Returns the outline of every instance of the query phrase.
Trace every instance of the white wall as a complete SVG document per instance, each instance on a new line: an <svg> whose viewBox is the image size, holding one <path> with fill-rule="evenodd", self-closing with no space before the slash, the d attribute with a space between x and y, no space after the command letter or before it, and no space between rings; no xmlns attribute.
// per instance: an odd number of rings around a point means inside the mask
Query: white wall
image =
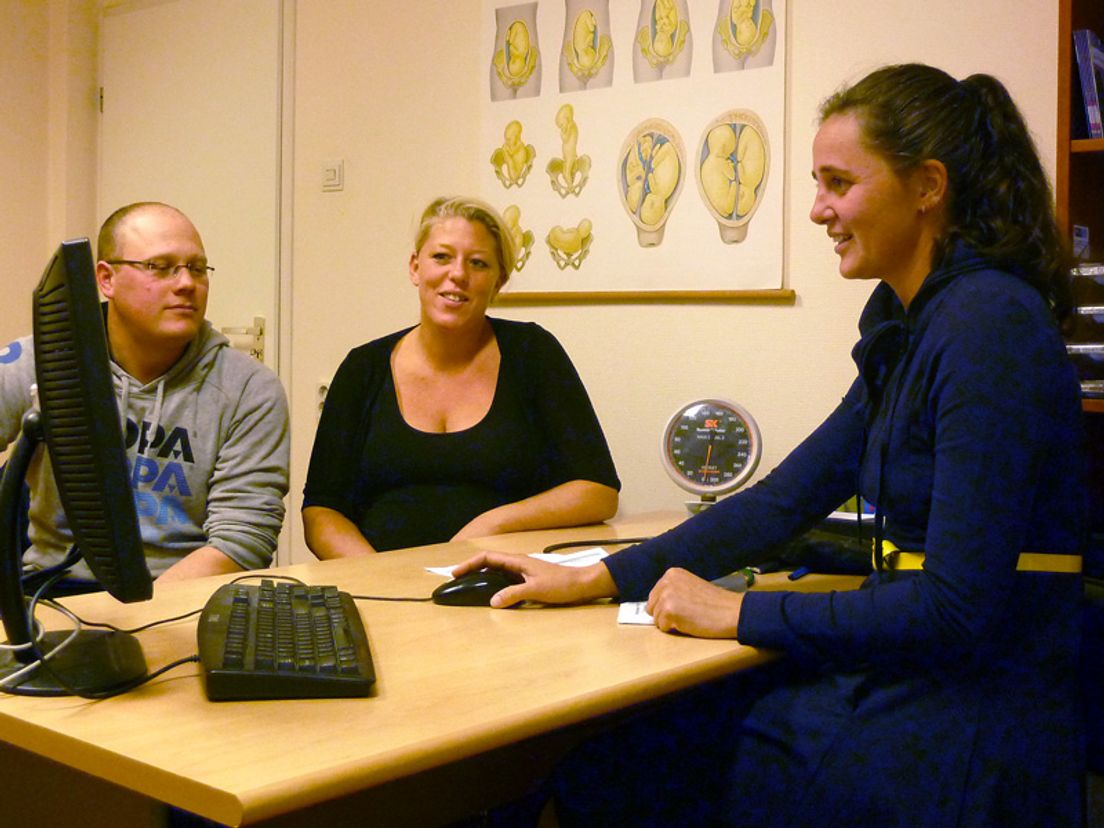
<svg viewBox="0 0 1104 828"><path fill-rule="evenodd" d="M734 398L751 410L762 430L765 450L760 474L775 465L836 403L853 375L849 356L858 312L871 286L843 282L826 235L806 219L811 200L810 153L817 103L841 83L883 63L921 60L942 66L957 76L983 70L1004 79L1034 128L1044 159L1053 168L1056 97L1057 12L1050 0L979 0L975 2L891 0L876 5L862 0L790 0L789 38L790 69L785 191L787 284L797 292L797 306L681 305L566 306L498 309L498 315L536 320L556 334L572 356L587 385L609 439L623 483L622 512L682 507L683 493L664 475L659 462L659 435L670 413L681 403L698 396L718 394ZM412 219L424 202L437 193L475 191L479 100L486 71L479 49L479 1L392 4L383 25L378 4L299 2L296 65L294 364L291 388L294 421L292 518L296 521L315 415L315 383L330 375L350 347L416 320L416 300L405 273ZM347 191L343 194L320 193L321 166L330 158L346 159ZM296 522L291 537L302 555L301 529ZM711 267L707 259L687 266Z"/></svg>
<svg viewBox="0 0 1104 828"><path fill-rule="evenodd" d="M473 191L477 177L473 160L478 150L477 54L479 32L478 3L471 0L393 4L385 15L357 0L330 0L325 3L300 2L297 7L295 78L295 145L291 404L293 424L292 489L289 507L293 556L305 554L299 511L303 484L317 417L317 383L329 379L350 347L417 321L417 300L406 274L416 213L439 193ZM338 158L345 162L345 191L338 193L321 192L322 166Z"/></svg>
<svg viewBox="0 0 1104 828"><path fill-rule="evenodd" d="M825 234L806 219L813 192L809 171L816 104L839 84L885 62L924 60L960 76L982 70L1003 78L1033 127L1045 162L1053 170L1056 97L1057 10L1049 0L976 0L968 5L952 0L886 0L878 5L861 0L790 0L788 132L785 143L786 284L797 292L796 306L668 305L567 306L500 309L500 316L534 319L552 330L569 350L592 395L624 483L623 512L679 507L684 495L663 473L658 458L659 433L673 408L698 395L722 394L744 403L758 420L764 437L763 472L777 463L833 406L851 378L850 352L857 314L871 286L843 282ZM405 275L412 225L419 207L438 193L474 191L477 180L479 98L487 70L479 53L480 0L427 0L390 4L360 0L298 0L295 16L293 175L291 320L292 486L289 514L294 557L306 555L298 509L315 426L317 383L329 377L350 347L415 321L418 303ZM87 155L97 133L81 89L86 82L96 0L2 0L0 29L10 34L0 60L0 267L0 342L29 330L26 273L38 274L59 233L85 232L95 204L84 191L96 172ZM346 188L341 194L321 192L322 167L336 158L345 160ZM687 266L711 267L706 259Z"/></svg>
<svg viewBox="0 0 1104 828"><path fill-rule="evenodd" d="M0 0L0 31L5 32L5 44L0 55L0 199L0 346L31 330L30 295L54 248L62 239L95 233L96 151L96 0Z"/></svg>
<svg viewBox="0 0 1104 828"><path fill-rule="evenodd" d="M0 52L0 124L0 219L0 305L5 309L0 318L0 346L29 331L31 274L42 269L46 261L46 191L43 180L47 166L47 62L48 9L33 0L0 3L0 31L5 32L5 46Z"/></svg>
<svg viewBox="0 0 1104 828"><path fill-rule="evenodd" d="M89 237L94 243L99 223L96 216L97 191L99 102L97 72L98 17L96 0L49 0L48 127L48 164L46 182L47 214L47 248L52 249L60 240L84 236Z"/></svg>

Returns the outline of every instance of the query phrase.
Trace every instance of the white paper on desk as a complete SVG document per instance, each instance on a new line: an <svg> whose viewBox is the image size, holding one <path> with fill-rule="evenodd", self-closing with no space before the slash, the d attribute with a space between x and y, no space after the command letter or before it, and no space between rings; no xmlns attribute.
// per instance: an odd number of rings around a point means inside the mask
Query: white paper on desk
<svg viewBox="0 0 1104 828"><path fill-rule="evenodd" d="M571 553L531 553L529 557L565 566L579 567L589 565L597 562L608 556L608 552L603 547L590 547ZM452 572L457 565L438 567L426 567L426 571L448 578L453 577Z"/></svg>
<svg viewBox="0 0 1104 828"><path fill-rule="evenodd" d="M587 548L571 553L532 553L530 557L567 566L580 567L599 562L610 554L604 548L596 546Z"/></svg>
<svg viewBox="0 0 1104 828"><path fill-rule="evenodd" d="M861 517L855 512L840 511L839 510L831 512L824 520L830 522L849 523L853 524L860 521L865 524L874 520L874 514L866 512L862 513Z"/></svg>
<svg viewBox="0 0 1104 828"><path fill-rule="evenodd" d="M654 618L645 610L646 602L624 602L619 605L617 622L620 624L641 625L654 625Z"/></svg>

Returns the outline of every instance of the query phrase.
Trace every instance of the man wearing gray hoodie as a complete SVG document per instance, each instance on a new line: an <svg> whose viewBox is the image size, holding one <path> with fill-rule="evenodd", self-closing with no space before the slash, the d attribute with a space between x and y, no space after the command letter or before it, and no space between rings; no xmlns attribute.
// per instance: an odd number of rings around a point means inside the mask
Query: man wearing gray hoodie
<svg viewBox="0 0 1104 828"><path fill-rule="evenodd" d="M284 515L284 499L288 486L289 430L286 396L276 374L256 360L229 347L229 341L204 319L211 271L200 236L186 216L171 206L152 201L123 206L106 220L98 237L97 283L105 302L106 330L121 420L124 424L129 471L150 573L162 581L266 567L271 561ZM29 536L32 544L23 560L41 568L60 562L72 544L47 456L39 451L28 474L31 496ZM30 387L35 380L31 337L24 337L0 352L0 450L18 435L22 414L31 406ZM93 578L84 562L78 562L69 576L77 581Z"/></svg>

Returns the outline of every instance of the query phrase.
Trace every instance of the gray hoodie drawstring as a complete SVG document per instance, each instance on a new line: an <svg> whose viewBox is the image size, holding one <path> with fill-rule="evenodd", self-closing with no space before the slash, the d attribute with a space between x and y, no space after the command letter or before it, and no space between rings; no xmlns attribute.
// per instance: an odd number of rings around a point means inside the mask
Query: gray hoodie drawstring
<svg viewBox="0 0 1104 828"><path fill-rule="evenodd" d="M165 379L163 376L157 383L155 400L150 431L153 436L158 433L159 424L165 393Z"/></svg>
<svg viewBox="0 0 1104 828"><path fill-rule="evenodd" d="M126 431L127 415L129 400L130 382L125 376L121 376L117 373L113 373L113 377L117 388L121 387L121 393L119 394L120 404L119 414L121 427L125 436Z"/></svg>

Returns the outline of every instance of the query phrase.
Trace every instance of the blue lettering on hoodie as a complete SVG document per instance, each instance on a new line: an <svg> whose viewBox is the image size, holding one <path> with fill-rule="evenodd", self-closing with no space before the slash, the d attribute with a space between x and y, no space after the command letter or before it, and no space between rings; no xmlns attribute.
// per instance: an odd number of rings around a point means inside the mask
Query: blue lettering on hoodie
<svg viewBox="0 0 1104 828"><path fill-rule="evenodd" d="M139 456L128 462L130 483L133 490L139 517L152 519L158 525L191 523L182 499L193 496L182 462L194 462L187 430L180 427L174 428L167 434L160 425L154 430L149 422L143 421L141 428L128 418L126 432L127 447L137 446ZM151 440L150 431L154 432Z"/></svg>
<svg viewBox="0 0 1104 828"><path fill-rule="evenodd" d="M23 348L20 342L16 341L5 347L0 353L0 364L8 364L16 362L22 356Z"/></svg>
<svg viewBox="0 0 1104 828"><path fill-rule="evenodd" d="M153 490L157 492L167 491L171 493L175 492L184 497L190 496L191 492L183 469L180 463L172 461L165 464L153 485Z"/></svg>
<svg viewBox="0 0 1104 828"><path fill-rule="evenodd" d="M179 497L171 494L159 494L135 489L134 494L135 506L139 518L152 518L155 524L161 526L173 523L187 525L191 523L183 503Z"/></svg>
<svg viewBox="0 0 1104 828"><path fill-rule="evenodd" d="M171 456L184 462L193 463L194 459L187 429L182 427L175 427L167 436L163 426L157 425L151 440L150 435L152 424L147 421L143 421L140 428L134 421L128 418L126 428L126 444L128 448L137 445L138 455L165 457Z"/></svg>

